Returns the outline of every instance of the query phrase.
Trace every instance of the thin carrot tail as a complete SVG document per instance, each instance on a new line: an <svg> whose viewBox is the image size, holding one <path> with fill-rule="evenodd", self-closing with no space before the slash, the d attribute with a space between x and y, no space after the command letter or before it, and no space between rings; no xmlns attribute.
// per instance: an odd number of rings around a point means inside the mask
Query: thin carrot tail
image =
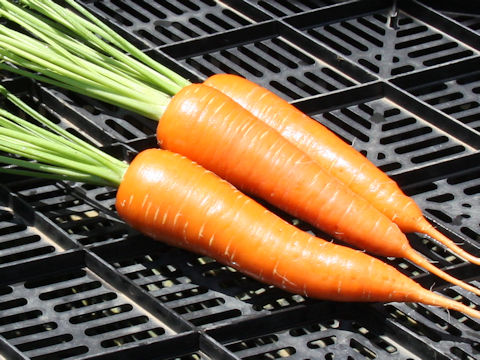
<svg viewBox="0 0 480 360"><path fill-rule="evenodd" d="M452 310L458 311L463 313L469 316L480 319L480 311L477 310L462 303L441 295L428 290L415 283L419 288L413 295L409 300L409 301L421 303L427 305L437 306Z"/></svg>
<svg viewBox="0 0 480 360"><path fill-rule="evenodd" d="M418 223L418 230L413 230L427 235L436 240L442 244L456 254L461 257L465 260L471 263L476 265L480 265L480 258L473 255L469 253L460 247L456 244L450 239L439 231L424 218L422 218Z"/></svg>
<svg viewBox="0 0 480 360"><path fill-rule="evenodd" d="M443 307L462 312L467 315L471 316L475 318L480 318L480 313L479 311L465 305L461 303L452 301L452 302L448 301L448 303L443 301L437 305L439 306L443 306ZM442 300L449 300L451 299L445 298Z"/></svg>
<svg viewBox="0 0 480 360"><path fill-rule="evenodd" d="M480 289L469 284L459 279L454 277L443 271L431 263L424 257L412 248L409 248L404 256L406 258L412 261L416 264L422 267L426 270L447 281L453 284L461 287L479 296L480 296Z"/></svg>

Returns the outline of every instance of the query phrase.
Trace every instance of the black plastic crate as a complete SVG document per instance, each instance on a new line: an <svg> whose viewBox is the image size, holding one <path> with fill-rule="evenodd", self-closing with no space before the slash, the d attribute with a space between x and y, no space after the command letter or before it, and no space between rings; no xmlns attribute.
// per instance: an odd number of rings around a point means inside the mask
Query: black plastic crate
<svg viewBox="0 0 480 360"><path fill-rule="evenodd" d="M0 358L13 359L250 359L475 359L480 357L480 322L452 311L412 304L373 304L339 303L308 299L260 283L210 259L152 241L127 227L114 212L115 190L107 188L2 175L0 187ZM195 82L217 72L238 73L274 91L334 131L394 178L418 203L431 222L473 254L480 256L480 108L478 98L480 86L480 12L477 5L466 0L450 1L369 0L221 1L81 0L83 4L148 53ZM140 150L155 146L155 123L129 112L68 92L3 74L2 83L61 126L97 144L120 159L129 160ZM411 244L440 268L479 287L478 269L426 237L410 234ZM480 307L480 298L438 279L406 260L389 258L384 260L425 286L471 306ZM279 214L305 231L319 232L273 208Z"/></svg>

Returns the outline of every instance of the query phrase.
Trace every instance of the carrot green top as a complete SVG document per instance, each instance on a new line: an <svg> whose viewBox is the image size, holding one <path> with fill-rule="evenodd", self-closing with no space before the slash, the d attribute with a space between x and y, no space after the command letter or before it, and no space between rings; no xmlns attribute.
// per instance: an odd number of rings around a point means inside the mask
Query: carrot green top
<svg viewBox="0 0 480 360"><path fill-rule="evenodd" d="M128 166L127 164L101 151L95 147L71 134L49 120L0 85L0 93L10 102L30 118L26 120L0 108L0 163L5 165L0 168L0 172L62 180L78 181L95 185L106 185L115 186L119 185ZM35 120L39 125L34 124Z"/></svg>
<svg viewBox="0 0 480 360"><path fill-rule="evenodd" d="M0 69L5 70L98 99L132 111L155 120L160 118L173 95L191 83L159 63L127 41L73 0L54 1L50 0L0 0L0 16L7 20L4 25L0 24ZM112 157L81 140L54 124L2 87L0 93L41 125L36 125L4 110L0 110L0 152L0 164L8 165L0 168L0 172L14 173L31 176L70 180L93 184L118 186L128 165Z"/></svg>
<svg viewBox="0 0 480 360"><path fill-rule="evenodd" d="M0 16L8 20L6 25L0 25L0 61L0 69L6 70L54 85L110 103L155 120L159 119L168 103L171 96L190 82L159 63L127 41L73 0L64 0L64 6L50 0L20 0L16 1L0 0ZM20 31L11 29L14 22Z"/></svg>

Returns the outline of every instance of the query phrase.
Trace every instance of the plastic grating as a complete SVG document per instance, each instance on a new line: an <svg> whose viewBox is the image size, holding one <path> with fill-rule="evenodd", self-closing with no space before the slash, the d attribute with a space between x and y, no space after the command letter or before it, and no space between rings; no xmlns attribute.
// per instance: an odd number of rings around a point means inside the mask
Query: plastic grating
<svg viewBox="0 0 480 360"><path fill-rule="evenodd" d="M282 37L274 37L267 39L259 39L251 42L214 51L210 51L206 54L191 56L184 60L185 65L206 77L214 74L223 72L244 74L248 77L258 79L260 84L263 77L269 79L269 86L288 100L293 100L317 94L346 88L355 84L353 80L314 56L298 48Z"/></svg>
<svg viewBox="0 0 480 360"><path fill-rule="evenodd" d="M413 95L447 115L452 117L474 130L480 132L480 103L478 99L480 92L480 72L476 72L456 77L443 81L442 80L434 81L428 84L420 84L408 89Z"/></svg>
<svg viewBox="0 0 480 360"><path fill-rule="evenodd" d="M337 357L357 359L372 359L384 357L395 359L415 360L420 359L390 337L386 335L383 327L379 328L374 324L366 324L361 320L338 319L334 317L325 321L308 323L303 326L230 343L226 346L242 359L284 358L318 358L333 359Z"/></svg>
<svg viewBox="0 0 480 360"><path fill-rule="evenodd" d="M478 34L480 29L480 12L478 7L475 3L466 1L462 1L461 4L452 4L451 2L442 0L438 1L432 0L427 0L426 4L445 16Z"/></svg>
<svg viewBox="0 0 480 360"><path fill-rule="evenodd" d="M32 279L0 287L0 307L2 311L0 316L1 336L28 358L36 359L56 359L99 354L111 348L159 337L164 337L172 334L171 330L121 293L111 287L86 267L82 267L63 271L59 273L46 274Z"/></svg>
<svg viewBox="0 0 480 360"><path fill-rule="evenodd" d="M57 183L50 181L34 180L36 181L20 181L10 185L9 190L17 194L21 199L30 204L32 208L46 218L63 232L68 234L69 238L80 245L87 245L123 237L127 229L124 223L119 221L116 215L112 213L110 200L113 195L112 190L84 187L71 186L67 183ZM96 201L95 197L104 201Z"/></svg>
<svg viewBox="0 0 480 360"><path fill-rule="evenodd" d="M23 219L19 217L9 208L1 206L0 209L0 266L7 266L11 264L51 254L61 250L48 236L40 232Z"/></svg>
<svg viewBox="0 0 480 360"><path fill-rule="evenodd" d="M478 34L480 31L480 14L477 10L477 13L473 12L466 11L466 9L460 9L462 10L451 11L445 10L440 12L444 15L448 17L454 21L471 30ZM430 4L433 5L435 4Z"/></svg>
<svg viewBox="0 0 480 360"><path fill-rule="evenodd" d="M329 127L360 151L385 172L392 173L400 171L406 171L411 168L427 163L446 160L462 155L471 154L474 150L451 135L440 131L424 120L384 98L322 113L314 116L315 119Z"/></svg>
<svg viewBox="0 0 480 360"><path fill-rule="evenodd" d="M385 78L445 63L474 55L476 52L443 33L399 10L394 16L386 11L363 15L350 19L321 26L312 26L304 29L305 33L327 46L379 76Z"/></svg>
<svg viewBox="0 0 480 360"><path fill-rule="evenodd" d="M245 14L211 0L192 1L188 0L179 0L164 2L156 2L149 0L143 0L132 2L127 2L115 0L96 2L82 1L88 7L104 18L113 20L119 28L126 30L130 36L144 46L150 47L177 42L184 40L223 32L250 24L264 16L260 11L252 14Z"/></svg>
<svg viewBox="0 0 480 360"><path fill-rule="evenodd" d="M230 268L216 262L211 259L168 247L149 244L146 248L139 252L131 246L119 256L102 255L108 257L111 264L121 273L134 283L187 321L199 326L227 323L237 319L283 309L305 303L306 299L300 296L289 294L270 286L257 282Z"/></svg>
<svg viewBox="0 0 480 360"><path fill-rule="evenodd" d="M421 307L413 308L406 305L389 304L382 309L372 309L360 304L340 304L333 308L318 308L316 312L287 314L277 313L267 318L268 322L261 318L246 320L235 327L226 325L209 330L212 336L219 337L230 351L242 359L288 358L295 359L317 358L324 359L344 358L349 359L376 359L380 358L407 359L450 359L462 356L473 359L478 351L477 337L478 323L454 320L445 312L427 309ZM452 339L460 336L464 341L455 343ZM463 296L452 290L450 295ZM468 299L462 299L468 303Z"/></svg>
<svg viewBox="0 0 480 360"><path fill-rule="evenodd" d="M326 0L322 1L302 0L289 1L285 0L262 1L262 0L257 1L245 0L249 3L253 4L273 17L283 17L296 14L321 8L333 5L344 2L347 0Z"/></svg>
<svg viewBox="0 0 480 360"><path fill-rule="evenodd" d="M480 224L477 211L480 189L479 168L463 174L454 176L450 176L422 186L416 190L420 193L412 194L417 203L422 204L426 213L437 222L461 235L467 239L478 248L480 244Z"/></svg>
<svg viewBox="0 0 480 360"><path fill-rule="evenodd" d="M42 88L41 92L41 99L54 111L58 111L57 115L63 118L74 119L83 127L90 128L89 134L95 142L102 144L111 144L118 141L125 142L135 139L139 139L153 133L156 127L156 122L147 119L136 117L131 113L112 105L106 105L95 100L87 98L83 96L71 93L66 94L50 88Z"/></svg>
<svg viewBox="0 0 480 360"><path fill-rule="evenodd" d="M480 357L479 337L480 321L455 312L414 304L365 304L328 302L304 298L258 282L211 259L155 242L131 230L115 213L115 189L1 175L0 186L0 359L183 359L187 360L228 359L435 359L472 360ZM297 0L253 1L178 0L165 2L145 0L84 0L80 1L155 58L196 83L216 72L238 73L274 91L341 136L391 176L415 199L431 222L467 250L480 256L480 134L478 94L480 87L480 41L478 8L470 1ZM60 126L100 146L118 158L129 162L137 152L155 145L155 122L118 108L65 91L2 74L2 83ZM480 286L477 266L471 265L427 237L409 233L410 244L439 267L475 286ZM382 259L425 286L470 306L480 308L480 297L445 283L404 259ZM301 229L324 237L323 233L273 208L269 208Z"/></svg>

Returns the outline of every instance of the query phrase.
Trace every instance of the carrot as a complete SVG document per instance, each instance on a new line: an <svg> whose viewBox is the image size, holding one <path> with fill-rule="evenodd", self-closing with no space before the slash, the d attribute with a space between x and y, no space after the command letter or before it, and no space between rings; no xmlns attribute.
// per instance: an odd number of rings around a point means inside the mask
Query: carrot
<svg viewBox="0 0 480 360"><path fill-rule="evenodd" d="M121 38L72 0L66 1L86 17L81 17L51 1L20 0L24 7L10 1L0 0L0 14L23 27L36 36L23 34L0 25L0 53L5 61L0 63L1 68L108 102L156 120L161 118L158 133L163 146L186 155L224 177L243 190L261 197L300 218L358 247L383 256L403 256L443 278L478 294L478 289L446 274L410 248L405 236L384 216L327 174L302 152L230 99L217 91L216 95L201 97L192 95L193 104L184 95L203 85L186 85L188 81L175 76ZM225 122L224 116L230 116L237 111L236 126ZM177 94L171 101L168 94ZM246 123L238 122L242 117L246 119ZM6 63L15 63L16 68Z"/></svg>
<svg viewBox="0 0 480 360"><path fill-rule="evenodd" d="M444 279L480 295L479 289L449 275L436 267L412 248L405 236L394 223L364 199L345 187L343 183L332 177L326 172L318 164L269 126L252 115L227 96L210 87L199 84L193 84L182 89L170 102L157 127L157 137L160 147L182 154L217 174L245 192L266 200L281 209L356 247L381 256L406 258Z"/></svg>
<svg viewBox="0 0 480 360"><path fill-rule="evenodd" d="M460 311L471 316L480 317L480 313L476 310L427 290L389 265L360 251L338 245L313 236L294 227L239 191L226 181L222 181L214 174L180 155L162 149L148 149L137 155L128 168L118 189L115 205L120 216L133 227L157 240L211 257L258 280L292 292L315 298L338 301L413 302L439 306Z"/></svg>
<svg viewBox="0 0 480 360"><path fill-rule="evenodd" d="M331 174L339 179L355 192L366 199L398 225L403 232L417 232L427 234L463 258L475 264L480 264L480 258L474 256L464 250L440 232L424 218L421 210L411 197L407 197L395 182L360 153L337 136L323 125L309 117L280 97L266 89L240 76L225 74L217 74L207 79L204 84L213 87L233 99L259 119L278 131L287 139L305 152Z"/></svg>
<svg viewBox="0 0 480 360"><path fill-rule="evenodd" d="M426 289L394 268L365 253L328 242L299 230L242 193L226 181L183 156L163 149L150 149L140 152L129 165L97 149L54 124L0 86L0 90L8 100L45 126L46 130L0 109L0 146L3 151L0 162L16 167L0 167L1 172L68 180L118 187L115 205L120 217L139 231L157 240L211 257L259 280L286 290L315 298L338 301L418 302L463 312L469 316L480 318L480 311Z"/></svg>

